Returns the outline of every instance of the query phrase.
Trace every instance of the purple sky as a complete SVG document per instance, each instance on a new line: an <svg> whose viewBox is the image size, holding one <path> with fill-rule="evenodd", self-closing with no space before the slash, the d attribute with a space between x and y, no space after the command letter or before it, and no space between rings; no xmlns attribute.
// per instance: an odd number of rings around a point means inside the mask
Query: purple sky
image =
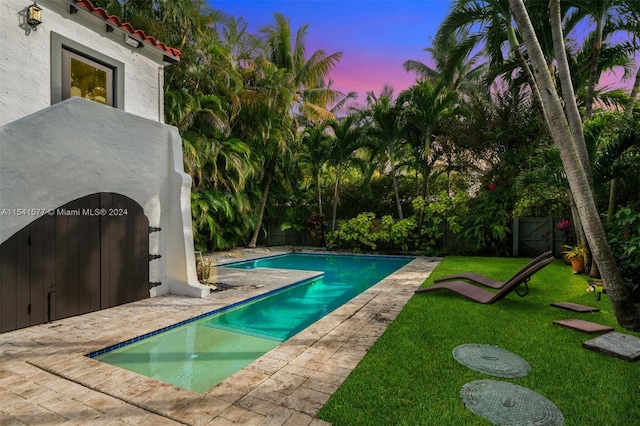
<svg viewBox="0 0 640 426"><path fill-rule="evenodd" d="M439 25L447 14L452 1L448 0L230 0L207 0L211 7L247 21L250 33L257 33L259 29L274 22L273 13L277 11L289 18L293 34L302 24L309 24L307 35L307 53L323 48L327 54L343 51L343 57L331 75L335 89L345 92L355 91L359 93L358 102L364 103L366 92L371 90L378 94L385 84L391 84L396 95L414 82L414 75L404 71L402 63L410 58L430 64L430 56L422 49L429 47ZM619 83L619 76L607 76L602 79L603 84ZM631 80L622 87L631 87Z"/></svg>
<svg viewBox="0 0 640 426"><path fill-rule="evenodd" d="M415 76L404 71L401 64L409 58L429 62L429 55L422 50L430 44L430 37L435 35L437 27L446 15L450 4L450 0L341 0L277 0L273 1L257 0L237 0L229 1L207 0L211 7L237 17L241 17L249 23L249 31L256 34L261 27L274 23L273 13L277 11L289 18L293 33L302 25L309 24L307 35L307 53L322 48L327 54L343 52L342 58L331 75L335 89L344 92L355 91L359 93L358 102L364 102L365 91L373 90L377 95L385 84L391 84L396 94L413 83Z"/></svg>

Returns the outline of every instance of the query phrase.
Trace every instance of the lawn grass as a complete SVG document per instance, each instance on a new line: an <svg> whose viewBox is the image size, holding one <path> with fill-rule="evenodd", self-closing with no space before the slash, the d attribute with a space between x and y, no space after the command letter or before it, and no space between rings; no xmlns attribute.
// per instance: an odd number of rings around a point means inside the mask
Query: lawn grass
<svg viewBox="0 0 640 426"><path fill-rule="evenodd" d="M513 293L492 305L481 305L446 291L414 295L399 315L320 412L319 418L337 425L484 425L490 422L466 409L458 393L466 382L483 379L503 380L534 390L554 402L563 413L566 425L631 425L640 423L640 405L636 402L640 391L640 362L631 363L581 348L581 343L595 336L574 331L551 324L553 320L577 318L612 326L618 331L639 336L618 326L606 293L599 302L594 292L586 292L588 276L572 274L570 267L557 260L533 276L530 282L530 294L522 298ZM529 362L532 368L527 376L515 379L496 378L472 370L457 362L452 355L452 349L463 343L477 343L495 345L519 355ZM438 277L462 271L473 271L505 280L529 259L466 257L449 256L445 258L424 284L429 285ZM553 302L569 301L599 308L601 312L581 314L549 306Z"/></svg>

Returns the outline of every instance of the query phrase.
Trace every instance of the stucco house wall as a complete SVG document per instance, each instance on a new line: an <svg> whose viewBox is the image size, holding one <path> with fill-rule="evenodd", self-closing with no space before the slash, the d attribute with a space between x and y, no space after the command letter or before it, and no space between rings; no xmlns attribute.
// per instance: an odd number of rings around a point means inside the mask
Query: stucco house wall
<svg viewBox="0 0 640 426"><path fill-rule="evenodd" d="M26 23L26 7L32 3L24 0L3 0L0 4L0 81L0 126L50 106L55 95L51 89L61 82L52 81L52 64L56 63L56 56L61 54L52 41L57 36L63 39L74 41L91 50L102 54L124 64L124 80L116 83L123 85L124 91L121 108L130 113L163 123L163 51L144 44L142 48L135 48L124 43L126 34L118 29L107 33L105 21L80 8L73 15L69 11L74 1L56 0L41 0L37 3L42 9L42 23L34 32Z"/></svg>
<svg viewBox="0 0 640 426"><path fill-rule="evenodd" d="M113 192L127 196L142 206L151 226L160 227L162 231L150 234L150 253L163 256L150 262L150 281L163 283L149 291L151 296L169 293L200 297L210 296L209 288L198 283L195 269L190 202L191 178L184 173L181 138L176 128L163 124L163 68L167 63L167 57L163 51L145 43L140 49L124 44L126 34L119 29L108 33L104 20L81 8L73 15L68 11L74 0L39 0L38 5L42 7L42 24L34 32L26 23L26 7L31 3L20 0L2 0L0 8L0 209L54 209L78 198L101 192ZM52 78L60 61L57 57L60 43L70 43L75 48L97 52L123 64L124 74L120 76L121 103L115 108L80 98L55 99L56 82ZM5 215L0 218L0 244L36 218L31 216Z"/></svg>
<svg viewBox="0 0 640 426"><path fill-rule="evenodd" d="M201 297L209 295L209 288L198 284L196 273L191 229L190 195L191 178L183 172L180 136L176 128L137 116L81 98L71 98L0 128L0 209L35 209L43 211L57 208L73 200L98 192L112 192L124 195L136 201L142 206L151 226L160 227L162 231L150 234L150 252L163 257L150 262L150 281L164 283L151 289L151 296L169 293ZM4 241L38 217L27 215L5 215L0 222L0 243Z"/></svg>

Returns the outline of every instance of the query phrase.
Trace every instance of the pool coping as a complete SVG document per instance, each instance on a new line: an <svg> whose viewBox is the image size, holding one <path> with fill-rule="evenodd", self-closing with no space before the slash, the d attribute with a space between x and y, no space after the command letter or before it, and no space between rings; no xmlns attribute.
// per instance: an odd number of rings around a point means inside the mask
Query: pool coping
<svg viewBox="0 0 640 426"><path fill-rule="evenodd" d="M289 273L294 271L307 276L299 280L268 290L265 292L195 316L179 322L126 340L85 354L88 358L95 358L115 350L163 333L193 322L218 314L267 297L281 291L317 280L324 276L325 272L303 269L290 270L285 268L269 268L256 267L247 269L239 268L233 268L234 273L236 271L245 273L259 273L262 278L273 271L281 271L285 270ZM330 253L320 253L300 252L296 253L288 252L246 260L239 260L217 265L219 267L225 268L233 265L284 256L292 254L299 254L313 256L323 256ZM377 257L392 258L403 258L409 261L409 262L416 258L412 256L388 256L382 255ZM346 256L347 254L340 253L340 254L331 253L332 256ZM377 255L356 255L363 257L373 257Z"/></svg>
<svg viewBox="0 0 640 426"><path fill-rule="evenodd" d="M143 410L183 424L231 424L235 423L296 424L324 424L315 418L318 412L401 310L416 289L436 266L440 258L415 257L412 261L323 318L259 358L246 367L203 394L176 387L86 357L87 346L103 344L105 340L117 338L105 328L91 327L109 318L118 320L118 327L138 327L138 331L142 331L151 318L171 323L207 312L216 304L215 298L195 299L177 296L162 296L59 321L55 330L51 331L51 325L30 327L31 331L41 331L46 337L23 361L51 374L114 398ZM46 343L58 332L64 333L69 327L93 331L98 336L79 335L71 337L72 342L62 350L58 347L47 347ZM155 307L164 305L176 308L167 318L157 318ZM0 334L0 342L29 331ZM122 314L134 309L134 315L123 319ZM13 355L27 354L17 349ZM260 289L242 289L260 293Z"/></svg>

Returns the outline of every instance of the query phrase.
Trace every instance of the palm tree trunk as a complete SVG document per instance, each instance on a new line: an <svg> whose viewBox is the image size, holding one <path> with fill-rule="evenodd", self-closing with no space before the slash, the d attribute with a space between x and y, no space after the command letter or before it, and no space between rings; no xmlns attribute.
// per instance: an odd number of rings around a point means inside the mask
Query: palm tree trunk
<svg viewBox="0 0 640 426"><path fill-rule="evenodd" d="M398 217L401 221L403 218L403 214L402 207L399 195L399 191L397 179L395 172L395 170L392 166L392 179L395 197L395 199L398 211Z"/></svg>
<svg viewBox="0 0 640 426"><path fill-rule="evenodd" d="M336 231L337 209L339 198L339 191L341 176L341 167L338 163L336 174L336 181L334 189L333 211L332 212L332 231Z"/></svg>
<svg viewBox="0 0 640 426"><path fill-rule="evenodd" d="M576 235L576 242L578 245L582 244L586 245L587 244L583 226L578 212L575 200L572 194L570 189L568 189L568 198L570 203L570 207Z"/></svg>
<svg viewBox="0 0 640 426"><path fill-rule="evenodd" d="M374 159L370 159L371 163L367 165L366 169L364 173L363 180L361 187L362 192L367 195L372 194L371 181L376 170Z"/></svg>
<svg viewBox="0 0 640 426"><path fill-rule="evenodd" d="M630 94L630 98L628 103L625 109L625 115L627 118L631 118L637 99L636 99L640 90L640 66L639 64L637 69L635 81Z"/></svg>
<svg viewBox="0 0 640 426"><path fill-rule="evenodd" d="M630 118L631 116L637 99L636 99L640 90L640 65L638 65L638 69L636 74L635 81L630 94L630 98L628 103L625 109L625 117Z"/></svg>
<svg viewBox="0 0 640 426"><path fill-rule="evenodd" d="M423 167L421 187L421 196L426 204L427 200L428 184L429 168L426 157L424 160ZM419 214L418 223L418 245L420 246L421 243L422 229L424 222L424 209L421 209Z"/></svg>
<svg viewBox="0 0 640 426"><path fill-rule="evenodd" d="M548 129L549 126L548 121L537 85L535 84L535 80L530 68L523 55L516 37L514 29L512 25L508 25L507 30L507 35L511 48L514 53L519 64L524 73L533 94L533 100Z"/></svg>
<svg viewBox="0 0 640 426"><path fill-rule="evenodd" d="M613 178L610 183L610 190L608 207L607 218L608 223L612 222L615 214L616 206L617 191L618 183L618 178ZM619 159L614 162L617 166L619 163Z"/></svg>
<svg viewBox="0 0 640 426"><path fill-rule="evenodd" d="M560 0L550 0L549 4L552 35L554 50L557 61L562 89L562 96L565 101L574 104L576 99L565 50L564 37L562 33L562 20L561 15ZM583 124L577 107L566 108L570 128L584 169L586 173L593 191L593 181L591 169L591 165L583 133Z"/></svg>
<svg viewBox="0 0 640 426"><path fill-rule="evenodd" d="M392 150L390 153L391 172L395 199L398 211L398 217L401 221L403 218L403 213L399 195L399 191L396 173L395 166L395 162L393 152Z"/></svg>
<svg viewBox="0 0 640 426"><path fill-rule="evenodd" d="M320 171L319 169L316 173L317 196L318 198L318 212L321 216L323 214L322 203L322 198L320 180Z"/></svg>
<svg viewBox="0 0 640 426"><path fill-rule="evenodd" d="M603 24L601 18L596 19L596 25L594 45L590 61L590 65L589 78L585 103L585 119L591 119L593 112L593 100L598 77L598 64L602 47Z"/></svg>
<svg viewBox="0 0 640 426"><path fill-rule="evenodd" d="M555 56L557 60L558 67L563 99L567 102L567 98L571 102L566 109L567 116L574 143L591 189L593 193L594 187L590 161L582 129L582 121L578 109L570 107L575 101L575 95L572 82L565 49L564 37L562 31L562 24L560 0L550 0L549 2L551 29ZM588 259L584 259L591 265L590 276L595 277L599 276L598 268L596 263L591 255L591 251L585 238L583 241L587 247Z"/></svg>
<svg viewBox="0 0 640 426"><path fill-rule="evenodd" d="M271 164L267 170L267 174L265 178L265 183L261 200L260 205L258 219L254 232L247 246L249 248L255 248L257 244L257 240L259 235L262 224L270 187L273 177L275 173L275 161L272 161Z"/></svg>
<svg viewBox="0 0 640 426"><path fill-rule="evenodd" d="M529 54L545 108L550 121L554 143L558 146L569 184L576 201L578 213L582 221L586 236L607 286L607 292L618 322L622 326L631 330L640 330L640 311L635 307L629 290L623 281L608 243L585 171L575 146L570 127L565 117L563 108L547 68L543 53L534 31L524 4L522 0L509 0L510 7L521 33ZM566 99L566 104L569 108L571 100Z"/></svg>

